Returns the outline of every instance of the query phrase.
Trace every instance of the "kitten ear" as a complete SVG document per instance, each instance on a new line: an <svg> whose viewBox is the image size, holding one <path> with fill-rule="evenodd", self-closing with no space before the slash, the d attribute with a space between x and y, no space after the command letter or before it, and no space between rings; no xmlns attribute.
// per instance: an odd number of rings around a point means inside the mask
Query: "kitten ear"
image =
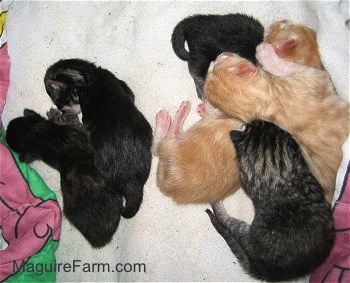
<svg viewBox="0 0 350 283"><path fill-rule="evenodd" d="M285 41L284 41L280 46L275 49L276 53L279 57L282 57L290 52L292 52L297 46L297 41L294 39L289 39Z"/></svg>
<svg viewBox="0 0 350 283"><path fill-rule="evenodd" d="M296 153L300 151L299 145L298 144L295 140L294 138L291 138L287 140L287 144L290 150L294 153Z"/></svg>
<svg viewBox="0 0 350 283"><path fill-rule="evenodd" d="M67 85L65 83L58 81L57 81L50 79L46 79L45 82L45 86L47 91L49 95L55 99L56 98L60 95L60 93L66 90L67 89Z"/></svg>
<svg viewBox="0 0 350 283"><path fill-rule="evenodd" d="M232 141L234 144L238 143L242 141L244 137L244 132L242 131L234 130L230 132L230 137Z"/></svg>
<svg viewBox="0 0 350 283"><path fill-rule="evenodd" d="M228 72L240 77L245 77L243 76L250 74L248 73L252 73L256 72L256 66L249 62L241 62L241 63L227 69Z"/></svg>
<svg viewBox="0 0 350 283"><path fill-rule="evenodd" d="M27 109L24 109L23 113L24 117L41 117L39 114L32 110L25 108Z"/></svg>
<svg viewBox="0 0 350 283"><path fill-rule="evenodd" d="M36 157L33 155L29 153L23 153L19 154L19 160L22 162L27 163L31 163L36 160Z"/></svg>

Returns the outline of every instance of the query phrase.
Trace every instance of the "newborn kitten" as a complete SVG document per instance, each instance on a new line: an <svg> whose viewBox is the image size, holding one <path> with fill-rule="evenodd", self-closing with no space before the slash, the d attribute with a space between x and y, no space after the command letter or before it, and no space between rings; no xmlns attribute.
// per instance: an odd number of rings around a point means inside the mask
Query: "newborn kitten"
<svg viewBox="0 0 350 283"><path fill-rule="evenodd" d="M120 218L120 213L122 205L122 196L112 190L95 165L94 151L90 144L88 134L80 127L76 126L58 125L52 121L46 120L34 111L26 109L23 117L16 118L9 123L6 134L7 142L11 149L19 153L19 157L21 161L29 163L35 160L42 160L46 163L60 172L61 180L61 188L63 199L63 211L68 220L77 228L90 243L94 247L101 247L105 245L110 241L118 226Z"/></svg>
<svg viewBox="0 0 350 283"><path fill-rule="evenodd" d="M81 111L83 124L90 137L90 141L95 152L96 165L115 193L121 193L125 199L125 204L122 209L121 213L124 218L131 218L138 212L143 198L143 187L149 176L151 165L151 158L152 128L134 103L134 95L126 83L118 79L110 72L84 60L77 59L59 60L48 69L44 79L47 92L58 108L63 111L64 116Z"/></svg>
<svg viewBox="0 0 350 283"><path fill-rule="evenodd" d="M331 206L326 200L321 186L310 172L303 158L299 147L291 135L269 122L254 121L247 125L244 131L231 131L231 138L235 146L240 170L240 178L243 190L251 199L254 205L255 215L251 225L228 215L223 206L222 202L213 205L215 216L209 209L207 212L215 228L223 237L247 273L261 280L272 281L290 280L307 274L321 264L327 257L332 247L334 240L334 232L332 220Z"/></svg>
<svg viewBox="0 0 350 283"><path fill-rule="evenodd" d="M206 116L185 132L182 132L182 126L190 107L190 102L183 102L180 107L173 122L167 111L163 110L158 113L156 117L156 128L154 136L153 151L154 155L159 157L157 172L157 184L161 191L178 203L206 203L218 201L228 196L239 189L240 185L239 181L238 170L233 157L234 151L232 143L229 137L229 132L233 129L240 129L243 123L238 120L225 118L219 111L213 110L205 114Z"/></svg>
<svg viewBox="0 0 350 283"><path fill-rule="evenodd" d="M327 200L331 202L334 191L336 174L342 158L342 146L349 133L350 118L349 113L349 103L336 95L327 73L323 70L298 64L279 58L271 45L264 43L257 48L257 57L260 62L270 73L258 68L248 61L233 54L227 53L218 58L208 73L205 88L206 93L211 104L219 109L229 116L248 122L256 119L260 119L272 122L294 136L300 146L311 172L325 189ZM295 24L289 21L280 23L279 31L283 33ZM312 58L307 51L312 51L312 47L304 50L303 56ZM299 49L295 47L293 52L299 54ZM297 38L304 35L296 33ZM284 54L283 48L278 53ZM313 41L313 37L308 37ZM300 42L296 38L296 43Z"/></svg>
<svg viewBox="0 0 350 283"><path fill-rule="evenodd" d="M195 82L197 94L200 99L204 98L203 88L205 79L210 62L216 59L217 56L223 52L228 51L238 54L254 63L256 62L255 55L255 49L258 44L263 41L264 29L260 22L250 16L243 14L229 14L225 15L195 15L184 19L175 26L172 36L172 46L177 56L181 59L188 62L188 68ZM187 42L189 52L185 48L185 42Z"/></svg>

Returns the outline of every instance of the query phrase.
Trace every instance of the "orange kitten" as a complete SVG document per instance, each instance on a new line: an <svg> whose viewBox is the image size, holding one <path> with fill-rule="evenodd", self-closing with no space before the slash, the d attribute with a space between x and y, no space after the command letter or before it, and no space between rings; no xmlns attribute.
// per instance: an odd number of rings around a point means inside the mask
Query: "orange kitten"
<svg viewBox="0 0 350 283"><path fill-rule="evenodd" d="M315 36L312 30L304 28L289 21L282 21L272 26L270 35L266 38L278 50L276 51L270 44L264 43L257 48L257 57L260 62L271 74L245 60L230 53L226 53L218 57L208 73L205 85L205 92L211 104L219 109L229 116L248 122L256 119L260 119L272 122L293 135L301 147L304 156L312 173L324 188L328 201L332 200L335 187L335 179L342 157L342 146L349 133L350 118L349 113L349 103L336 95L327 73L322 70ZM275 43L272 35L282 41L280 45ZM283 34L290 31L293 36L285 38ZM307 64L316 68L295 64L302 63ZM286 56L286 60L279 58L276 52L282 57ZM302 49L298 48L300 44L304 45ZM297 31L301 28L304 32Z"/></svg>
<svg viewBox="0 0 350 283"><path fill-rule="evenodd" d="M157 171L157 183L161 191L178 203L211 203L225 198L240 188L238 169L235 160L235 153L233 145L230 139L229 132L234 129L239 129L244 125L240 120L226 118L215 109L211 109L208 114L208 106L206 106L207 111L206 116L196 123L189 129L182 134L182 124L190 108L189 102L183 102L179 109L173 122L167 112L163 110L158 113L156 119L156 129L154 137L153 150L154 155L159 156L159 161Z"/></svg>

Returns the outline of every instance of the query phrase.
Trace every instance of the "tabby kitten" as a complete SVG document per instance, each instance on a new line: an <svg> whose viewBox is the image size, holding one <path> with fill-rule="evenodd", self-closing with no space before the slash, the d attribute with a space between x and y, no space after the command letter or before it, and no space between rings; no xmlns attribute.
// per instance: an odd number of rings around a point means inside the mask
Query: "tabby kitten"
<svg viewBox="0 0 350 283"><path fill-rule="evenodd" d="M321 264L328 257L334 241L334 232L332 219L331 206L326 200L321 186L310 172L303 158L299 147L291 136L273 124L261 121L253 121L246 126L245 131L231 131L231 138L236 149L238 162L240 170L240 179L244 192L251 198L255 211L255 216L250 226L245 222L229 216L223 206L222 202L213 205L214 215L210 210L206 210L213 225L225 240L246 272L258 279L270 281L277 281L294 279L307 274Z"/></svg>
<svg viewBox="0 0 350 283"><path fill-rule="evenodd" d="M16 118L9 123L6 134L7 142L11 149L17 152L21 161L29 163L35 160L41 160L60 172L63 201L63 211L68 220L80 231L93 247L102 247L110 241L118 226L122 204L122 196L110 188L108 183L99 171L95 164L94 151L89 141L88 133L80 126L66 125L59 125L52 121L46 120L34 111L25 109L23 117ZM54 116L53 120L58 119L57 110L51 110L48 115ZM66 121L67 124L76 124L76 117L71 116L71 120Z"/></svg>

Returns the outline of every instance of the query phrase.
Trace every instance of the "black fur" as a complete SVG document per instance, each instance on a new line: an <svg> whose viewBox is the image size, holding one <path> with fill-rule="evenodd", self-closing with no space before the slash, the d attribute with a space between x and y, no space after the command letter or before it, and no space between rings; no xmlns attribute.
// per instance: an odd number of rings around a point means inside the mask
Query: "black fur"
<svg viewBox="0 0 350 283"><path fill-rule="evenodd" d="M126 202L121 212L123 217L131 218L138 212L143 198L143 187L149 176L151 164L151 157L152 130L150 125L134 104L134 95L126 83L118 79L110 72L84 60L77 59L59 60L47 70L44 80L47 92L57 107L65 113L71 114L79 103L82 113L82 119L84 127L89 133L91 143L95 151L97 167L108 181L108 185L124 196Z"/></svg>
<svg viewBox="0 0 350 283"><path fill-rule="evenodd" d="M322 188L310 172L302 156L298 145L290 135L271 123L259 121L255 121L245 127L245 131L231 131L231 138L234 143L240 168L240 178L243 190L252 200L255 211L254 219L251 225L229 216L226 212L222 204L218 203L213 205L215 216L211 211L207 211L214 226L226 241L244 269L253 276L259 279L270 281L290 280L304 275L310 272L322 263L328 255L334 242L334 232L330 205L326 200Z"/></svg>
<svg viewBox="0 0 350 283"><path fill-rule="evenodd" d="M256 62L255 54L256 46L263 41L264 29L260 22L250 16L243 14L228 14L226 15L196 15L186 18L178 23L174 29L171 40L173 49L177 56L181 59L188 62L189 71L193 78L195 83L198 97L202 99L204 82L210 62L215 60L220 53L227 52L235 53L249 60L255 64ZM187 42L189 52L185 48L185 42Z"/></svg>
<svg viewBox="0 0 350 283"><path fill-rule="evenodd" d="M59 125L51 121L46 120L38 114L31 110L26 109L23 117L16 118L9 123L6 134L7 142L11 149L19 153L20 160L28 163L37 160L42 160L46 163L59 171L61 178L61 188L63 199L63 211L68 220L80 231L93 247L102 247L110 241L118 226L120 218L120 213L122 205L122 196L110 189L106 181L97 168L94 161L94 151L90 144L88 135L81 127L77 126Z"/></svg>

